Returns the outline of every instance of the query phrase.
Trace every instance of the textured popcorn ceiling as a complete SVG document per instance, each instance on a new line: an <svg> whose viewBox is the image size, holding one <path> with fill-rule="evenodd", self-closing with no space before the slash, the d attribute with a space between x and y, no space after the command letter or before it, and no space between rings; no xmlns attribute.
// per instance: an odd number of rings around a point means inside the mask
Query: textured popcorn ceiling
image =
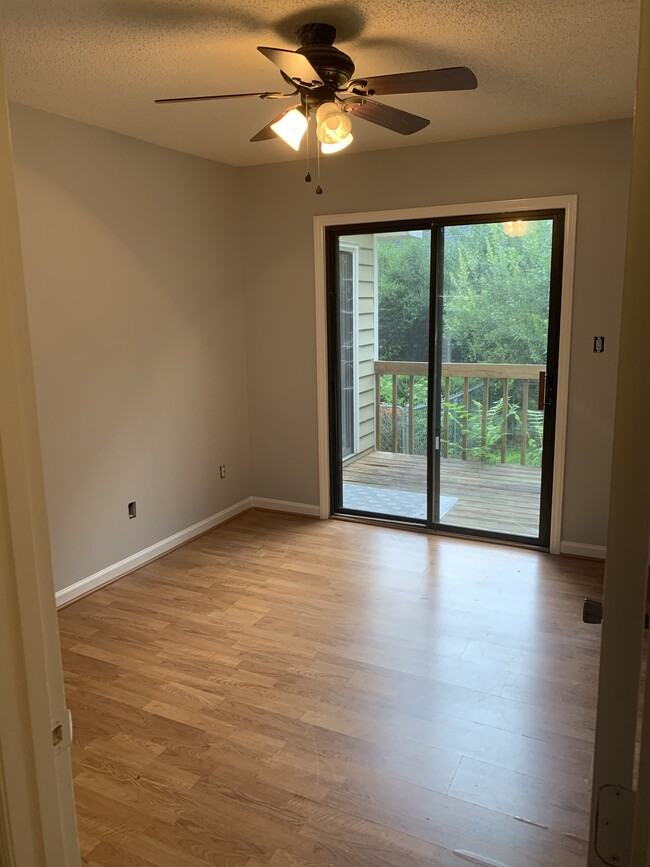
<svg viewBox="0 0 650 867"><path fill-rule="evenodd" d="M432 119L430 127L408 138L355 119L353 150L366 151L631 116L633 110L639 6L636 0L381 0L311 5L285 0L246 0L232 5L213 0L0 0L10 99L161 145L235 165L261 164L296 158L281 140L251 144L248 139L290 102L264 102L258 99L154 106L153 98L281 89L283 84L277 69L254 49L258 45L297 48L293 33L298 24L311 21L332 22L339 30L337 46L352 56L359 76L459 65L469 66L478 76L479 89L471 92L390 96L383 101Z"/></svg>

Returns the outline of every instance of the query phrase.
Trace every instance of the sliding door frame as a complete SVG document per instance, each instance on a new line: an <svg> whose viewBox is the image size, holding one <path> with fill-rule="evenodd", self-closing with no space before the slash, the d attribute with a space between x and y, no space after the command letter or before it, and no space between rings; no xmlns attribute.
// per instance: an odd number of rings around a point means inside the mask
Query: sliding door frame
<svg viewBox="0 0 650 867"><path fill-rule="evenodd" d="M330 402L332 398L328 364L328 325L326 287L326 229L352 227L357 234L365 227L381 225L381 231L390 231L391 223L402 227L410 222L420 228L449 220L480 218L495 214L512 213L532 216L534 212L563 210L565 215L563 243L562 286L562 306L560 319L553 476L549 547L552 553L560 553L567 419L571 329L577 205L577 195L566 195L541 198L470 203L410 209L319 216L314 218L315 272L315 291L319 473L319 515L324 519L330 516L331 493L330 484ZM432 532L457 534L452 527L435 527Z"/></svg>
<svg viewBox="0 0 650 867"><path fill-rule="evenodd" d="M339 249L344 250L350 248L342 238L350 234L356 236L384 232L418 230L431 232L431 224L425 220L410 220L335 226L326 226L325 231L325 273L331 275L331 280L326 280L326 328L329 345L340 347L340 341L338 308L340 296L338 260ZM333 505L340 514L399 522L404 525L427 529L428 519L409 518L402 516L346 509L337 500L337 492L342 492L342 478L343 460L341 438L338 433L341 429L341 385L339 371L340 358L331 356L328 360L328 410L331 415L332 423L329 428L329 448L328 461L330 466L328 512L328 517ZM431 472L427 471L427 502L430 503ZM338 249L330 241L331 234L339 238ZM331 316L327 312L331 306ZM337 458L332 461L332 454Z"/></svg>
<svg viewBox="0 0 650 867"><path fill-rule="evenodd" d="M552 243L549 272L549 298L548 317L545 406L540 501L540 517L537 537L525 537L503 532L446 524L438 519L438 501L433 506L433 530L498 541L528 544L545 549L550 548L554 482L554 463L556 436L549 437L549 432L555 432L557 418L556 383L558 379L559 361L559 340L561 324L566 211L562 208L551 209L479 214L469 214L458 217L445 217L434 220L431 227L432 270L431 281L436 291L432 296L430 330L436 329L435 339L430 348L430 369L435 370L429 392L430 408L429 428L432 433L431 444L440 436L441 379L443 306L444 308L444 230L449 227L487 224L519 219L552 221ZM438 496L439 489L441 452L435 446L429 462L430 468L429 497Z"/></svg>

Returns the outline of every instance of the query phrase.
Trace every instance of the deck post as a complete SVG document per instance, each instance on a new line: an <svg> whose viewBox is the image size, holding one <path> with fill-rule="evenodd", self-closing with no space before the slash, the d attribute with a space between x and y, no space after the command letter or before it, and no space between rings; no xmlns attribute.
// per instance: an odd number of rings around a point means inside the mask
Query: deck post
<svg viewBox="0 0 650 867"><path fill-rule="evenodd" d="M443 416L443 457L448 458L449 433L449 410L450 388L450 383L451 377L446 375L445 380L445 402Z"/></svg>
<svg viewBox="0 0 650 867"><path fill-rule="evenodd" d="M414 376L409 376L409 415L408 419L409 425L408 430L409 442L408 453L413 455L414 451Z"/></svg>
<svg viewBox="0 0 650 867"><path fill-rule="evenodd" d="M489 379L484 377L483 382L482 416L481 429L481 445L484 450L487 446L487 414L489 399Z"/></svg>
<svg viewBox="0 0 650 867"><path fill-rule="evenodd" d="M528 438L527 433L528 413L529 391L529 380L524 380L522 384L522 399L521 422L521 465L526 465L526 460L527 444Z"/></svg>
<svg viewBox="0 0 650 867"><path fill-rule="evenodd" d="M381 441L380 429L381 425L381 374L375 372L375 447L377 451L380 451Z"/></svg>
<svg viewBox="0 0 650 867"><path fill-rule="evenodd" d="M503 395L502 418L501 454L501 463L506 463L507 445L507 429L508 407L509 396L508 391L508 387L509 383L507 378L503 378Z"/></svg>
<svg viewBox="0 0 650 867"><path fill-rule="evenodd" d="M462 460L467 460L468 433L469 413L469 378L465 376L463 385L464 405L464 411L465 409L462 436Z"/></svg>
<svg viewBox="0 0 650 867"><path fill-rule="evenodd" d="M397 376L395 373L392 377L392 452L397 454Z"/></svg>

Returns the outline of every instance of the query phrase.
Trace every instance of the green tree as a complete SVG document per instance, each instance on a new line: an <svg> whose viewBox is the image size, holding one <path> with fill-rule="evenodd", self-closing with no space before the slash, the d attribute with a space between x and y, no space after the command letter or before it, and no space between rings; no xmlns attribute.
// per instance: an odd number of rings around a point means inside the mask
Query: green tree
<svg viewBox="0 0 650 867"><path fill-rule="evenodd" d="M552 222L548 221L530 221L528 231L524 236L509 238L499 223L451 227L445 230L444 253L444 307L443 332L450 340L452 361L486 363L545 363L546 351Z"/></svg>
<svg viewBox="0 0 650 867"><path fill-rule="evenodd" d="M528 232L524 236L509 238L500 223L447 227L444 239L444 305L443 334L451 349L450 361L485 363L545 363L552 224L550 220L530 221ZM424 232L422 237L391 238L377 237L378 267L379 357L384 360L426 361L428 356L430 261L430 232Z"/></svg>
<svg viewBox="0 0 650 867"><path fill-rule="evenodd" d="M430 265L430 236L428 231L422 239L414 237L396 239L377 237L378 249L378 323L379 357L384 360L426 361L428 357L429 277Z"/></svg>

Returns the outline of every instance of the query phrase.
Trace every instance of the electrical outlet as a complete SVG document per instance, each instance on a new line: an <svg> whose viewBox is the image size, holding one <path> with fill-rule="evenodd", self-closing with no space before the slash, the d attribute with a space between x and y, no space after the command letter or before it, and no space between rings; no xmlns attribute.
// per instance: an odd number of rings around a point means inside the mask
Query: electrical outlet
<svg viewBox="0 0 650 867"><path fill-rule="evenodd" d="M225 478L226 474L226 466L224 465L220 465L219 470L221 479Z"/></svg>
<svg viewBox="0 0 650 867"><path fill-rule="evenodd" d="M131 519L136 518L137 514L136 509L136 501L131 501L133 502L128 503L128 515L129 519Z"/></svg>

